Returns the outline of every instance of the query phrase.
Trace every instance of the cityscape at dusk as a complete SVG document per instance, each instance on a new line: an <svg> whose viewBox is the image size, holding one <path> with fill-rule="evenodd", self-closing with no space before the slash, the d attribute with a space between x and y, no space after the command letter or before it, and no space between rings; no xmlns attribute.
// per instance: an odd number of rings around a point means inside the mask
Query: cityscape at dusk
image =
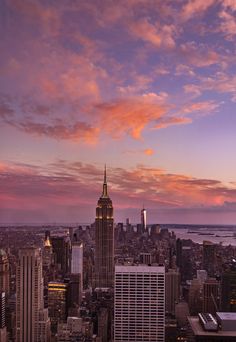
<svg viewBox="0 0 236 342"><path fill-rule="evenodd" d="M92 223L94 219L94 204L101 192L104 165L107 164L107 177L114 207L114 220L124 222L128 217L131 222L138 223L143 205L148 211L148 223L219 224L236 224L236 160L235 156L236 138L235 130L236 124L235 110L236 102L236 0L121 0L117 1L103 0L76 1L2 0L0 4L0 159L0 224L31 223Z"/></svg>
<svg viewBox="0 0 236 342"><path fill-rule="evenodd" d="M236 0L0 0L0 324L0 342L236 342L236 137Z"/></svg>

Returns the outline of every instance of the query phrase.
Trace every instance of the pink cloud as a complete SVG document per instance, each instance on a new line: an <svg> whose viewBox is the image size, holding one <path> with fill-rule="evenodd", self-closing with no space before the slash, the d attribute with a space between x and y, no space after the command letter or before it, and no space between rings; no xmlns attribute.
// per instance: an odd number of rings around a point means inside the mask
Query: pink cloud
<svg viewBox="0 0 236 342"><path fill-rule="evenodd" d="M188 124L192 123L192 119L187 117L167 117L160 119L158 123L155 127L155 128L162 129L172 125L177 125Z"/></svg>
<svg viewBox="0 0 236 342"><path fill-rule="evenodd" d="M162 25L164 26L156 25L156 26L148 21L147 19L142 19L142 20L130 23L129 25L130 33L132 34L139 39L151 43L153 46L160 47L162 46L168 48L174 48L175 46L175 42L174 37L176 32L175 31L175 27L172 25Z"/></svg>
<svg viewBox="0 0 236 342"><path fill-rule="evenodd" d="M220 63L222 61L220 56L215 51L211 50L208 46L202 45L198 45L194 42L187 42L180 45L180 51L189 63L197 67L208 67L208 66Z"/></svg>
<svg viewBox="0 0 236 342"><path fill-rule="evenodd" d="M182 16L184 20L188 20L193 17L204 13L214 4L215 4L215 0L188 0L188 1L184 6L182 10Z"/></svg>

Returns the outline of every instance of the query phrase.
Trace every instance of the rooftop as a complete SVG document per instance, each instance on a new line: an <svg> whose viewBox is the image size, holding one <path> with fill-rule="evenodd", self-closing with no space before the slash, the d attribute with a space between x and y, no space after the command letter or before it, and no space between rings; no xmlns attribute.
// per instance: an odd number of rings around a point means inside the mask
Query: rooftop
<svg viewBox="0 0 236 342"><path fill-rule="evenodd" d="M201 336L208 337L206 336L212 337L216 336L221 337L236 337L236 330L234 331L224 331L218 330L217 332L213 332L205 331L202 327L199 321L199 318L195 316L188 316L188 320L195 336Z"/></svg>
<svg viewBox="0 0 236 342"><path fill-rule="evenodd" d="M218 312L216 313L218 317L222 320L231 320L229 321L235 320L236 322L236 312ZM235 329L236 331L236 326Z"/></svg>

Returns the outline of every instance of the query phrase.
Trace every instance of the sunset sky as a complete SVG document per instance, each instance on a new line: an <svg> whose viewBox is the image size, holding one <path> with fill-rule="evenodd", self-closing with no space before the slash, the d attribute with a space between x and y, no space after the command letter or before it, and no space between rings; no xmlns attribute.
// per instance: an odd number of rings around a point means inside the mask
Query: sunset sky
<svg viewBox="0 0 236 342"><path fill-rule="evenodd" d="M110 0L1 0L0 6L0 223L26 223L93 222L95 217L95 207L102 190L103 168L107 164L109 194L113 202L116 222L130 218L133 223L140 221L140 211L144 204L147 209L148 223L191 223L236 224L236 0Z"/></svg>

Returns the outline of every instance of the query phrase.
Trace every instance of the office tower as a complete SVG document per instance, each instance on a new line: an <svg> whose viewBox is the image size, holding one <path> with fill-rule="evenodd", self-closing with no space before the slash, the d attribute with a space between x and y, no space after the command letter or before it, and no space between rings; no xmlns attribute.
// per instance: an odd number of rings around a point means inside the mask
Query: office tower
<svg viewBox="0 0 236 342"><path fill-rule="evenodd" d="M113 215L113 209L112 202L108 195L107 186L106 173L106 169L105 167L104 176L103 191L101 197L99 198L96 210L95 231L95 287L113 287L114 281L114 238Z"/></svg>
<svg viewBox="0 0 236 342"><path fill-rule="evenodd" d="M203 284L203 312L206 313L210 313L214 315L219 309L219 281L213 278L208 278Z"/></svg>
<svg viewBox="0 0 236 342"><path fill-rule="evenodd" d="M143 209L141 211L141 221L142 231L144 232L146 231L147 221L147 212L145 208L143 206Z"/></svg>
<svg viewBox="0 0 236 342"><path fill-rule="evenodd" d="M43 308L43 289L42 266L42 261L40 249L31 247L33 248L24 248L19 250L19 260L16 272L16 342L43 342L49 341L50 337L49 334L50 322L47 315L47 310ZM44 312L43 322L41 316ZM42 323L44 323L42 328Z"/></svg>
<svg viewBox="0 0 236 342"><path fill-rule="evenodd" d="M178 301L179 301L180 295L180 273L177 271L173 269L169 269L165 276L166 276L165 283L166 284L165 288L166 308L166 312L170 313L174 315L175 313L175 306Z"/></svg>
<svg viewBox="0 0 236 342"><path fill-rule="evenodd" d="M230 312L236 312L236 267L235 262L229 267L231 268L227 270L222 273L221 284L221 311Z"/></svg>
<svg viewBox="0 0 236 342"><path fill-rule="evenodd" d="M176 264L180 271L181 273L182 265L182 240L178 238L176 241Z"/></svg>
<svg viewBox="0 0 236 342"><path fill-rule="evenodd" d="M48 285L48 306L49 316L51 320L52 332L56 334L57 328L57 326L59 322L65 322L67 317L67 298L68 284L60 282L49 282Z"/></svg>
<svg viewBox="0 0 236 342"><path fill-rule="evenodd" d="M70 240L68 236L51 236L51 241L53 252L55 255L55 261L59 269L62 273L64 275L66 275L70 270L70 251L71 247L70 244Z"/></svg>
<svg viewBox="0 0 236 342"><path fill-rule="evenodd" d="M73 242L72 246L71 261L71 271L68 292L68 303L70 307L74 307L78 306L81 302L82 298L83 284L83 244L78 242Z"/></svg>
<svg viewBox="0 0 236 342"><path fill-rule="evenodd" d="M140 341L157 342L164 342L165 338L165 267L141 265L137 266L115 266L115 281L114 336L114 342L136 342Z"/></svg>
<svg viewBox="0 0 236 342"><path fill-rule="evenodd" d="M216 245L209 241L203 241L203 270L204 268L207 272L209 277L214 277L215 273L216 259Z"/></svg>
<svg viewBox="0 0 236 342"><path fill-rule="evenodd" d="M2 291L6 293L7 296L9 293L9 262L8 257L6 253L3 249L0 249L0 291Z"/></svg>

